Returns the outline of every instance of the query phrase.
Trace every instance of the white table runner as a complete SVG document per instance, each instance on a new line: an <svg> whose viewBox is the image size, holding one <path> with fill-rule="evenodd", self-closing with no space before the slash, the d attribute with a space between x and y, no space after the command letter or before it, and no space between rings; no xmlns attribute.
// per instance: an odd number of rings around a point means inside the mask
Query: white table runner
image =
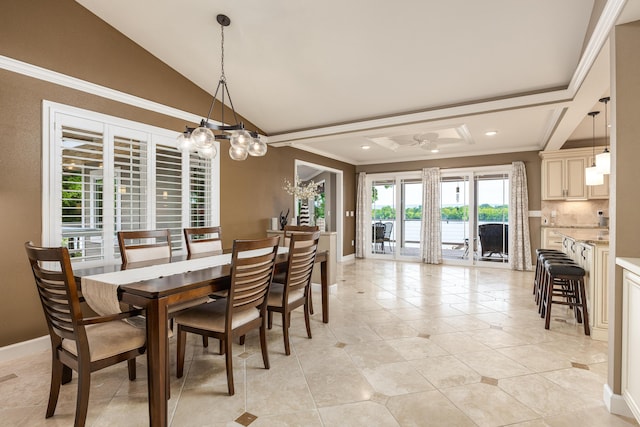
<svg viewBox="0 0 640 427"><path fill-rule="evenodd" d="M128 284L146 280L214 267L231 263L231 253L213 256L151 266L81 277L82 293L90 307L98 314L102 316L121 312L120 304L117 292L120 285ZM269 251L268 249L242 252L239 257L252 257ZM288 248L278 247L278 254L288 253Z"/></svg>

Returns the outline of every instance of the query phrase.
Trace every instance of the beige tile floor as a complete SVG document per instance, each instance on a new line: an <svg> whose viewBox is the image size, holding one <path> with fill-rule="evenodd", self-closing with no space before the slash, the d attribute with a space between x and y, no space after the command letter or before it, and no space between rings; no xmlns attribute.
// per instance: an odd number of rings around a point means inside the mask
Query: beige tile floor
<svg viewBox="0 0 640 427"><path fill-rule="evenodd" d="M532 274L493 268L473 268L373 260L361 260L338 267L338 285L330 297L331 317L329 325L321 323L319 293L314 289L316 314L312 318L313 340L306 339L301 312L294 313L292 330L292 356L285 357L279 318L269 334L270 371L263 368L256 334L247 337L245 346L234 345L235 396L228 397L223 357L216 354L217 344L204 349L198 337L190 336L184 377L176 380L173 366L169 406L171 426L231 426L235 425L270 426L581 426L589 427L638 425L636 421L608 414L602 400L607 368L607 344L589 339L564 309L554 307L551 331L545 330L531 295ZM70 426L73 422L76 380L63 387L55 417L44 420L49 380L49 354L43 353L0 365L0 426ZM148 426L144 356L138 362L138 381L128 382L125 365L108 368L93 375L87 426ZM170 352L175 359L175 341Z"/></svg>

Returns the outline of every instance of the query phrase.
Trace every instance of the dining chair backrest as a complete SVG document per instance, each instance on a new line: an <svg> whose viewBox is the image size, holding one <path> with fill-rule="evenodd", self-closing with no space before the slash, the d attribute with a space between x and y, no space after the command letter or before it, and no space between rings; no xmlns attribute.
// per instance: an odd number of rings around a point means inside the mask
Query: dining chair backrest
<svg viewBox="0 0 640 427"><path fill-rule="evenodd" d="M226 329L231 330L233 326L232 319L234 314L247 310L255 308L259 309L263 316L266 312L266 298L272 281L279 240L278 236L255 240L235 240L233 244L231 267L231 282L227 300Z"/></svg>
<svg viewBox="0 0 640 427"><path fill-rule="evenodd" d="M289 300L289 295L294 292L299 291L303 291L305 295L308 291L308 287L310 283L319 241L320 234L319 230L311 233L297 233L290 236L289 254L283 301L285 302Z"/></svg>
<svg viewBox="0 0 640 427"><path fill-rule="evenodd" d="M171 257L171 235L168 229L162 230L121 231L117 233L120 252L123 264L135 263L156 260L165 260L170 263Z"/></svg>
<svg viewBox="0 0 640 427"><path fill-rule="evenodd" d="M221 227L217 226L213 226L211 227L202 227L184 228L184 234L189 259L190 258L195 255L208 254L215 255L223 253L221 231Z"/></svg>
<svg viewBox="0 0 640 427"><path fill-rule="evenodd" d="M300 226L288 225L284 227L284 232L283 247L289 247L290 243L290 237L292 234L303 233L312 233L320 230L318 226Z"/></svg>
<svg viewBox="0 0 640 427"><path fill-rule="evenodd" d="M53 248L46 248L34 246L30 241L25 246L50 334L53 339L70 339L76 341L86 341L86 335L81 321L83 316L80 304L79 295L71 265L68 249L63 247Z"/></svg>

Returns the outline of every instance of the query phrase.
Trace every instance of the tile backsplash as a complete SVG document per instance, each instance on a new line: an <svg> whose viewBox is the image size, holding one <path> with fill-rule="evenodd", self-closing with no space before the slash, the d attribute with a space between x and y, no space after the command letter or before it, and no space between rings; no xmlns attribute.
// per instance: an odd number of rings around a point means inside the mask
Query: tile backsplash
<svg viewBox="0 0 640 427"><path fill-rule="evenodd" d="M597 211L602 210L605 217L609 217L609 200L603 200L573 201L541 201L541 221L542 225L566 226L597 226L599 222Z"/></svg>

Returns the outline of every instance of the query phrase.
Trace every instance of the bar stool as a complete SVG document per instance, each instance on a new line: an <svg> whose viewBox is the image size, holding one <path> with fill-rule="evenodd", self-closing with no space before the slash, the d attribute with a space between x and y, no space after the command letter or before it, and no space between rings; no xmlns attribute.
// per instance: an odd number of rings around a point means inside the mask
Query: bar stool
<svg viewBox="0 0 640 427"><path fill-rule="evenodd" d="M544 264L545 273L542 309L545 319L545 329L550 329L551 309L552 304L567 305L573 309L578 323L583 323L584 327L585 335L590 335L586 293L584 281L585 271L583 268L572 262L568 262L564 260L546 260Z"/></svg>
<svg viewBox="0 0 640 427"><path fill-rule="evenodd" d="M542 259L543 255L549 254L566 255L561 251L553 249L545 249L537 248L536 251L536 272L534 276L534 280L533 293L535 297L536 302L538 302L538 289L540 285L541 281L544 261Z"/></svg>
<svg viewBox="0 0 640 427"><path fill-rule="evenodd" d="M533 292L535 300L539 307L538 311L541 312L541 306L543 290L543 284L545 271L544 266L544 261L553 259L557 260L572 261L567 255L560 251L554 250L536 249L537 256L536 273L535 272Z"/></svg>

